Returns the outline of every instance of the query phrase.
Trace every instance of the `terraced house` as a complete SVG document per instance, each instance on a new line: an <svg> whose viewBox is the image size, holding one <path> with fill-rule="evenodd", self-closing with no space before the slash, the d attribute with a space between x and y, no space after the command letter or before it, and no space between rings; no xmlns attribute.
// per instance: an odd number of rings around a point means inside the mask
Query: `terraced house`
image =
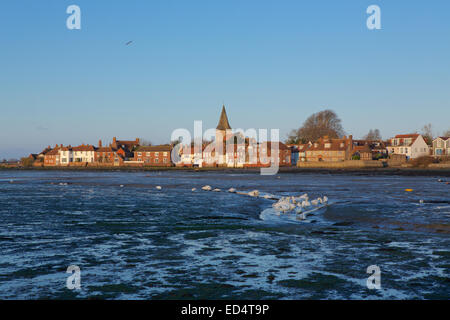
<svg viewBox="0 0 450 320"><path fill-rule="evenodd" d="M66 166L70 165L71 162L73 162L73 153L72 148L70 145L66 147L65 148L62 144L59 150L60 161L60 165L65 166Z"/></svg>
<svg viewBox="0 0 450 320"><path fill-rule="evenodd" d="M109 165L118 166L123 165L127 155L127 151L126 151L121 147L115 148L110 144L109 146L103 147L101 139L99 141L98 146L95 150L95 156L94 160L97 164L106 166Z"/></svg>
<svg viewBox="0 0 450 320"><path fill-rule="evenodd" d="M172 166L171 157L171 151L172 149L170 145L159 145L157 146L138 146L134 151L134 161L141 163L146 166L165 166L167 167Z"/></svg>
<svg viewBox="0 0 450 320"><path fill-rule="evenodd" d="M55 148L45 153L44 158L44 166L56 166L60 165L60 159L59 148L57 145Z"/></svg>
<svg viewBox="0 0 450 320"><path fill-rule="evenodd" d="M94 146L90 145L86 145L82 144L82 145L75 147L72 148L73 158L73 162L78 163L93 163L95 159L95 150Z"/></svg>

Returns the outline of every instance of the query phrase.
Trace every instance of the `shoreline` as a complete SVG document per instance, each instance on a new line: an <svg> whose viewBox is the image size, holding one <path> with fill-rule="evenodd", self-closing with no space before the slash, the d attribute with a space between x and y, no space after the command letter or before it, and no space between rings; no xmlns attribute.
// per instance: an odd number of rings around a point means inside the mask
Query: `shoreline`
<svg viewBox="0 0 450 320"><path fill-rule="evenodd" d="M370 175L388 175L411 176L437 176L450 177L450 169L446 168L439 169L435 168L400 168L396 167L378 168L310 168L288 167L280 167L277 174L293 173L302 174L314 173L319 174L337 174ZM260 172L260 168L214 168L210 167L204 168L180 167L130 167L126 168L122 167L92 167L88 168L84 167L34 167L30 168L6 167L0 167L0 171L76 171L99 172L154 172L171 171L194 172L214 172L233 173L248 174Z"/></svg>

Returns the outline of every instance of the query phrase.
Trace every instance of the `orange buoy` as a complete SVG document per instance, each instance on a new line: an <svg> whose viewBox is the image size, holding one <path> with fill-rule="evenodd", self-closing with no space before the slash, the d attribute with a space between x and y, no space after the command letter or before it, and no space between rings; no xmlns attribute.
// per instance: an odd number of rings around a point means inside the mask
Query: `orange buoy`
<svg viewBox="0 0 450 320"><path fill-rule="evenodd" d="M414 190L412 189L405 189L406 192L412 192Z"/></svg>

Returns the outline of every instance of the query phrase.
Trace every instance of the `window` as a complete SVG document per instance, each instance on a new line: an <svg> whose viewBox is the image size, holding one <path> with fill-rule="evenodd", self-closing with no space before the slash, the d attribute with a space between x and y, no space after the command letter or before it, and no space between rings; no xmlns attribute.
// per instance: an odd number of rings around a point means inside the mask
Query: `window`
<svg viewBox="0 0 450 320"><path fill-rule="evenodd" d="M138 156L142 156L142 152L138 152Z"/></svg>
<svg viewBox="0 0 450 320"><path fill-rule="evenodd" d="M159 156L159 152L155 152L155 157L158 157Z"/></svg>
<svg viewBox="0 0 450 320"><path fill-rule="evenodd" d="M146 155L148 157L150 157L150 152L147 152Z"/></svg>
<svg viewBox="0 0 450 320"><path fill-rule="evenodd" d="M154 159L154 162L157 163L159 162L159 159L155 158L157 159Z"/></svg>

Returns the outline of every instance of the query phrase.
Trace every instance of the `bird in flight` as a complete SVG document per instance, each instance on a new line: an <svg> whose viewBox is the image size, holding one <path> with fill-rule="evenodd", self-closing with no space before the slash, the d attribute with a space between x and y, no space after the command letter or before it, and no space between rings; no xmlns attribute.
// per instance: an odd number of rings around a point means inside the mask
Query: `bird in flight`
<svg viewBox="0 0 450 320"><path fill-rule="evenodd" d="M127 46L131 44L133 41L129 41L124 45L128 45Z"/></svg>

